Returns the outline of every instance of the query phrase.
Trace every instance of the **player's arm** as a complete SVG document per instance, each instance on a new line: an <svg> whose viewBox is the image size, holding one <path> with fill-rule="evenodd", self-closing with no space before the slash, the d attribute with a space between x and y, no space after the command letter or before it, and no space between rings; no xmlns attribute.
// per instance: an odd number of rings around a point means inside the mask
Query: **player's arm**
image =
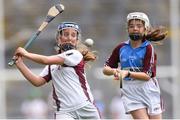
<svg viewBox="0 0 180 120"><path fill-rule="evenodd" d="M143 80L144 81L145 80L146 81L150 79L150 76L143 72L134 72L128 71L126 70L126 72L130 72L128 74L130 75L127 75L128 77L139 80ZM125 70L124 70L124 71L125 71Z"/></svg>
<svg viewBox="0 0 180 120"><path fill-rule="evenodd" d="M27 80L33 84L33 85L37 87L40 86L44 85L46 82L46 80L44 78L37 75L32 72L24 63L22 59L23 58L19 56L17 59L16 64L16 65L19 70Z"/></svg>
<svg viewBox="0 0 180 120"><path fill-rule="evenodd" d="M56 56L58 55L46 56L37 54L31 53L28 52L28 53L23 56L35 62L46 65L58 64L61 65L64 63L64 59L60 57Z"/></svg>
<svg viewBox="0 0 180 120"><path fill-rule="evenodd" d="M103 69L103 73L106 75L110 76L111 75L117 76L117 74L121 72L121 74L125 77L127 77L128 75L128 77L140 80L149 80L150 79L149 75L145 74L147 73L141 72L133 72L126 70L121 70L112 68L108 66L105 66Z"/></svg>
<svg viewBox="0 0 180 120"><path fill-rule="evenodd" d="M103 74L106 75L110 76L111 75L115 75L118 69L114 69L117 68L118 68L119 56L119 49L124 45L122 44L121 44L117 46L112 52L110 56L106 61L105 65L103 69Z"/></svg>
<svg viewBox="0 0 180 120"><path fill-rule="evenodd" d="M115 75L117 69L112 68L108 66L104 66L103 70L103 74L108 76Z"/></svg>
<svg viewBox="0 0 180 120"><path fill-rule="evenodd" d="M28 52L23 48L19 47L16 51L15 55L16 53L16 55L20 55L35 62L42 64L49 65L54 64L58 64L62 65L64 63L64 59L60 57L56 56L58 55L47 56L36 54Z"/></svg>

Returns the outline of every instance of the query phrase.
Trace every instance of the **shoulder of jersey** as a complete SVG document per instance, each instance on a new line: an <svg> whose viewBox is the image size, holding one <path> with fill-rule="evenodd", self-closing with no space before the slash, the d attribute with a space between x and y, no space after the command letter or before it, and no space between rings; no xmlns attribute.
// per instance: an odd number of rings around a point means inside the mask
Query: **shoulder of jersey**
<svg viewBox="0 0 180 120"><path fill-rule="evenodd" d="M72 50L65 51L67 52L65 54L68 56L75 54L78 54L83 55L77 50L74 49Z"/></svg>

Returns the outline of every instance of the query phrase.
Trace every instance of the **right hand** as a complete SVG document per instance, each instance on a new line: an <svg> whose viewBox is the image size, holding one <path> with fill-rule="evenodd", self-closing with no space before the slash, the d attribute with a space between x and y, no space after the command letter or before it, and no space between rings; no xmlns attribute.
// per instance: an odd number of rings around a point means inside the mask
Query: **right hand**
<svg viewBox="0 0 180 120"><path fill-rule="evenodd" d="M18 47L15 52L15 56L26 56L24 55L28 53L24 48L20 47Z"/></svg>

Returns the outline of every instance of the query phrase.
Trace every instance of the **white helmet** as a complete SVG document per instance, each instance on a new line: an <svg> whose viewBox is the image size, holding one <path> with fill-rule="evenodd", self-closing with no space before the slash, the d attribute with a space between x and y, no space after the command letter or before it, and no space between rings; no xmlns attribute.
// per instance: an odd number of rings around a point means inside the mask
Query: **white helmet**
<svg viewBox="0 0 180 120"><path fill-rule="evenodd" d="M146 29L150 28L150 22L148 17L145 13L139 12L131 12L133 13L129 13L127 17L127 22L129 22L129 20L136 19L137 19L141 20L145 22L145 27Z"/></svg>

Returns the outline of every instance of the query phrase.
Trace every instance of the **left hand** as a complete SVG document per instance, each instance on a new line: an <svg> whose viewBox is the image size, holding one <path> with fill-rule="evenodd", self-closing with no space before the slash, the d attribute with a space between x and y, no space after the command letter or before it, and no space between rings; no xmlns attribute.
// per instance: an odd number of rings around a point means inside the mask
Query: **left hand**
<svg viewBox="0 0 180 120"><path fill-rule="evenodd" d="M128 74L128 72L129 71L125 70L116 69L116 71L114 75L114 80L121 80L125 78Z"/></svg>
<svg viewBox="0 0 180 120"><path fill-rule="evenodd" d="M12 58L16 60L15 63L17 65L22 63L23 61L23 60L22 56L15 56Z"/></svg>

